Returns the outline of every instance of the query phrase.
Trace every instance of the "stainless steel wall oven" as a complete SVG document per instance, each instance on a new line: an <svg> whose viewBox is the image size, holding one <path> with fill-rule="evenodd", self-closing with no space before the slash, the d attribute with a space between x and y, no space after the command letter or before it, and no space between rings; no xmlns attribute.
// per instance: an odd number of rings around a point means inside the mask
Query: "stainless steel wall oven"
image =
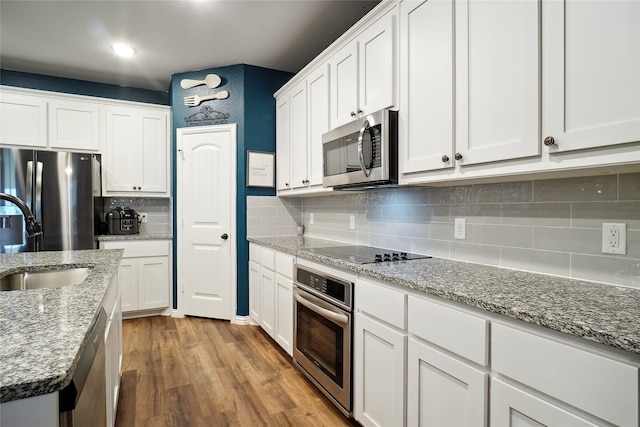
<svg viewBox="0 0 640 427"><path fill-rule="evenodd" d="M294 340L293 359L302 371L346 416L351 416L352 411L351 376L352 354L352 305L353 279L337 277L329 273L325 273L305 265L297 264L295 268L294 309Z"/></svg>

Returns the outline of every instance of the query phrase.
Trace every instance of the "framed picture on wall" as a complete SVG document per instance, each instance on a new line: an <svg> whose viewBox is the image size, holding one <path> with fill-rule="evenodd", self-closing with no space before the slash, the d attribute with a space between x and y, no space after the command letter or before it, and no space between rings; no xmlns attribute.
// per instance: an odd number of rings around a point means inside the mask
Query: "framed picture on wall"
<svg viewBox="0 0 640 427"><path fill-rule="evenodd" d="M271 188L275 187L274 160L275 154L271 152L251 151L247 151L247 187L262 187Z"/></svg>

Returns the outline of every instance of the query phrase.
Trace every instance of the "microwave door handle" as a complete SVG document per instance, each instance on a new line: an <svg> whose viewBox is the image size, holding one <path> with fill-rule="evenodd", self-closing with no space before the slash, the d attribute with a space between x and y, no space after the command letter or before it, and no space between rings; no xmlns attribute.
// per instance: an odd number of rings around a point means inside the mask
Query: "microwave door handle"
<svg viewBox="0 0 640 427"><path fill-rule="evenodd" d="M334 312L318 306L314 304L296 293L295 292L294 296L297 302L298 302L312 311L323 317L342 324L348 324L348 316Z"/></svg>
<svg viewBox="0 0 640 427"><path fill-rule="evenodd" d="M358 138L358 154L360 165L365 177L369 177L370 172L365 165L363 149L363 139L365 133L369 127L369 121L365 120L361 129L360 130Z"/></svg>

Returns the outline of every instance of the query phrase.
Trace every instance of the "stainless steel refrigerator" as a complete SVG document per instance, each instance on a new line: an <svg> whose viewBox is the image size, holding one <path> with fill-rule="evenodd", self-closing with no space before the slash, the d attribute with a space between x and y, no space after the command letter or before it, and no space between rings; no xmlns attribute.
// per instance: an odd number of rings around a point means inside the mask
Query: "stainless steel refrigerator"
<svg viewBox="0 0 640 427"><path fill-rule="evenodd" d="M42 227L42 237L39 242L27 236L24 219L20 210L10 202L0 199L0 253L12 253L33 251L36 244L39 251L90 249L96 248L94 220L94 197L100 196L100 156L94 154L0 148L0 192L10 194L17 197L26 203Z"/></svg>

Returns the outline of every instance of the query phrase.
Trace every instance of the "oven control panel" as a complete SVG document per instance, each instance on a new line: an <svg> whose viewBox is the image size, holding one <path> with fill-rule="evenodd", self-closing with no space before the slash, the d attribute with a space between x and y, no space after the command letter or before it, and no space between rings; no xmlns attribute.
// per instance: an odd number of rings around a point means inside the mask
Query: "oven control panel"
<svg viewBox="0 0 640 427"><path fill-rule="evenodd" d="M329 297L340 302L341 303L350 306L350 296L352 284L351 282L344 281L306 268L298 267L296 269L296 282L303 287L308 288L318 293Z"/></svg>

